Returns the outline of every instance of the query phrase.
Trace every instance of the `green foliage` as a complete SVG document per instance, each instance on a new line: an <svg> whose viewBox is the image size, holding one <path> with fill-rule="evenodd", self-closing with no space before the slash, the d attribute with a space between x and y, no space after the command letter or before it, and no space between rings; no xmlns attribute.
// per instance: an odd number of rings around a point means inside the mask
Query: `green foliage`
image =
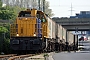
<svg viewBox="0 0 90 60"><path fill-rule="evenodd" d="M6 54L8 54L10 51L10 41L9 36L10 38L9 27L11 27L7 24L6 26L0 26L0 54L2 51Z"/></svg>
<svg viewBox="0 0 90 60"><path fill-rule="evenodd" d="M5 33L9 31L5 28L6 27L1 26L0 27L0 33Z"/></svg>
<svg viewBox="0 0 90 60"><path fill-rule="evenodd" d="M0 53L3 52L6 54L10 53L10 39L7 39L2 37L0 40Z"/></svg>
<svg viewBox="0 0 90 60"><path fill-rule="evenodd" d="M11 18L15 16L13 11L11 10L12 11L8 10L1 10L0 13L0 19L6 20L6 19L8 20L13 19Z"/></svg>
<svg viewBox="0 0 90 60"><path fill-rule="evenodd" d="M4 27L9 31L7 31L5 35L6 35L6 39L10 38L10 24L8 24Z"/></svg>
<svg viewBox="0 0 90 60"><path fill-rule="evenodd" d="M0 54L2 51L6 54L10 53L11 49L10 51L10 24L8 24L4 26L0 26ZM7 6L5 7L0 7L0 19L5 20L11 20L9 21L13 20L11 21L15 20L19 12L19 11L24 10L25 10L25 8L21 8L17 6L13 7ZM2 23L1 22L1 24L2 24Z"/></svg>
<svg viewBox="0 0 90 60"><path fill-rule="evenodd" d="M0 8L0 19L5 20L10 20L14 19L16 15L15 15L13 10L9 7L4 7Z"/></svg>
<svg viewBox="0 0 90 60"><path fill-rule="evenodd" d="M10 53L10 39L4 39L4 41L3 52L6 54Z"/></svg>
<svg viewBox="0 0 90 60"><path fill-rule="evenodd" d="M52 13L52 9L49 8L49 2L47 0L45 3L45 13L48 14L49 18L50 17L54 16L54 13Z"/></svg>
<svg viewBox="0 0 90 60"><path fill-rule="evenodd" d="M2 7L2 3L1 0L0 1L0 7Z"/></svg>
<svg viewBox="0 0 90 60"><path fill-rule="evenodd" d="M50 56L46 53L45 52L44 57L48 57Z"/></svg>
<svg viewBox="0 0 90 60"><path fill-rule="evenodd" d="M21 8L17 6L13 7L8 6L4 7L1 7L0 10L0 19L5 20L15 20L20 10L24 10L24 8Z"/></svg>
<svg viewBox="0 0 90 60"><path fill-rule="evenodd" d="M4 26L0 26L0 54L2 51L6 54L10 53L10 24L8 24ZM24 10L25 10L25 8L21 8L17 6L11 7L13 6L10 6L2 7L2 3L1 0L0 1L0 19L3 20L11 20L9 21L13 20L11 21L15 20L19 12L19 11Z"/></svg>

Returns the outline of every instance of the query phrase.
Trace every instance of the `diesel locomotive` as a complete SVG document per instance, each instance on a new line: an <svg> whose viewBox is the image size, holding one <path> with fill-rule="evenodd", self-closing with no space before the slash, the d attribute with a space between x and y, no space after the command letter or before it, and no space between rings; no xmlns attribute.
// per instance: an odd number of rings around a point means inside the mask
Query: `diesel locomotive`
<svg viewBox="0 0 90 60"><path fill-rule="evenodd" d="M30 51L34 51L49 50L53 50L54 48L49 49L49 47L52 47L48 45L52 45L49 43L54 42L56 41L52 40L51 42L50 38L51 37L49 33L50 32L50 28L47 26L50 26L48 23L47 19L49 19L45 17L48 17L41 11L34 9L30 9L32 10L28 9L25 11L20 11L18 16L14 23L11 24L11 29L10 27L11 32L10 30L11 34L10 33L11 37L10 42L11 49L19 51L26 51L24 50Z"/></svg>
<svg viewBox="0 0 90 60"><path fill-rule="evenodd" d="M15 51L20 51L18 52L25 51L53 51L62 49L62 51L65 47L64 48L66 40L66 30L66 29L62 27L62 26L58 24L50 18L43 12L39 10L35 9L28 9L24 11L20 11L17 18L16 18L15 22L13 22L10 26L10 45L12 50ZM68 31L67 35L68 34L70 34L70 36L68 35L67 38L68 36L70 37L71 36L72 36L71 40L70 38L68 38L68 41L71 43L68 45L73 45L73 42L75 38L74 39L74 35L69 33Z"/></svg>

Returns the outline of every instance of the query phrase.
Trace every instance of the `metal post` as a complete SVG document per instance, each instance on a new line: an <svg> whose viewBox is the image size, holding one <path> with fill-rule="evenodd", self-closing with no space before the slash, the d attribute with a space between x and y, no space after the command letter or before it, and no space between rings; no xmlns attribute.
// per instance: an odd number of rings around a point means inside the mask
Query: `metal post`
<svg viewBox="0 0 90 60"><path fill-rule="evenodd" d="M0 53L0 55L3 50L1 49L3 49L2 46L3 44L2 43L3 39L1 38L3 38L2 33L0 37L1 37L0 41L1 39L0 44L0 48L1 46Z"/></svg>
<svg viewBox="0 0 90 60"><path fill-rule="evenodd" d="M5 39L5 33L3 33L3 39Z"/></svg>
<svg viewBox="0 0 90 60"><path fill-rule="evenodd" d="M4 47L4 45L5 33L2 33L2 44L1 48L2 46L1 53L1 54L5 54L3 53Z"/></svg>
<svg viewBox="0 0 90 60"><path fill-rule="evenodd" d="M66 29L66 51L68 51L68 37L67 33L68 33Z"/></svg>
<svg viewBox="0 0 90 60"><path fill-rule="evenodd" d="M38 0L38 7L39 5L38 9L40 10L40 0Z"/></svg>
<svg viewBox="0 0 90 60"><path fill-rule="evenodd" d="M74 52L75 50L75 34L74 36Z"/></svg>
<svg viewBox="0 0 90 60"><path fill-rule="evenodd" d="M76 26L75 29L76 30L75 33L76 33L76 35L74 36L74 50L76 52L76 49L75 49L76 47L75 47L75 42L77 40L77 48L78 48L78 34L77 34L78 33L78 28ZM77 38L77 39L76 39Z"/></svg>
<svg viewBox="0 0 90 60"><path fill-rule="evenodd" d="M68 31L66 29L66 42L68 42L68 36L67 38L68 34L67 36Z"/></svg>
<svg viewBox="0 0 90 60"><path fill-rule="evenodd" d="M43 12L45 12L45 0L43 0Z"/></svg>
<svg viewBox="0 0 90 60"><path fill-rule="evenodd" d="M77 36L77 51L78 49L78 34Z"/></svg>

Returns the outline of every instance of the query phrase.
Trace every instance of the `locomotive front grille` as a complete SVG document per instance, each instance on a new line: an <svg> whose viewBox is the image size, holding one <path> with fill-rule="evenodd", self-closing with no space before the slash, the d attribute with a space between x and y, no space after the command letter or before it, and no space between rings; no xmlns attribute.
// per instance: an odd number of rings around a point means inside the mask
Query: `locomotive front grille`
<svg viewBox="0 0 90 60"><path fill-rule="evenodd" d="M34 48L33 47L33 41L30 41L30 49Z"/></svg>

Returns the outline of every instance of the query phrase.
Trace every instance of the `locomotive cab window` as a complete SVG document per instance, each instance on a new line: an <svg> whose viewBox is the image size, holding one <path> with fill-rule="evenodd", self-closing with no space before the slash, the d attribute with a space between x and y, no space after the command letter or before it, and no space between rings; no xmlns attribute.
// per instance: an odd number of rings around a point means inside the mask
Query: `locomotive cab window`
<svg viewBox="0 0 90 60"><path fill-rule="evenodd" d="M30 17L32 15L28 14L25 14L25 17Z"/></svg>
<svg viewBox="0 0 90 60"><path fill-rule="evenodd" d="M40 21L42 22L46 22L46 20L44 18Z"/></svg>
<svg viewBox="0 0 90 60"><path fill-rule="evenodd" d="M41 16L38 12L37 17L38 18L42 21L40 22L46 22L46 20L42 14Z"/></svg>
<svg viewBox="0 0 90 60"><path fill-rule="evenodd" d="M31 13L30 12L22 11L20 12L18 17L30 17L31 15Z"/></svg>
<svg viewBox="0 0 90 60"><path fill-rule="evenodd" d="M46 22L46 18L45 20L44 16L41 17L41 22Z"/></svg>

